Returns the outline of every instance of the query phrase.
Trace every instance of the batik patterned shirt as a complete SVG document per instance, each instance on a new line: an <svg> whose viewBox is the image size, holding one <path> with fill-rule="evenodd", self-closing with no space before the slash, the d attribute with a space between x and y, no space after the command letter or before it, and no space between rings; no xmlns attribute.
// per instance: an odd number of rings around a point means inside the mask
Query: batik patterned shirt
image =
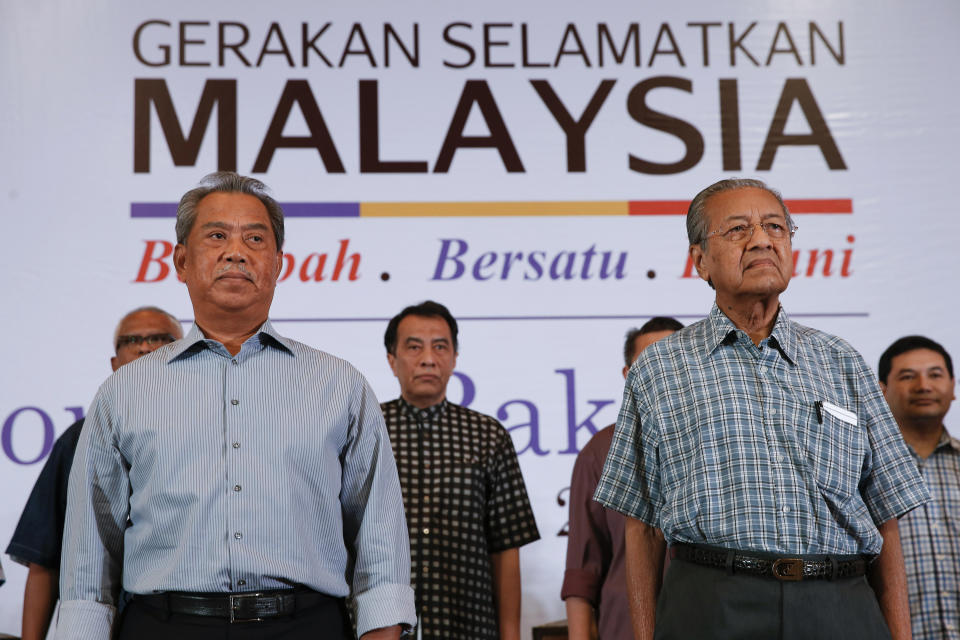
<svg viewBox="0 0 960 640"><path fill-rule="evenodd" d="M426 640L481 640L498 638L497 610L494 598L490 555L538 540L539 536L513 443L507 431L493 418L445 401L426 409L417 409L401 398L381 405L398 468L411 545L411 576L416 595L422 637Z"/></svg>
<svg viewBox="0 0 960 640"><path fill-rule="evenodd" d="M790 321L781 308L771 334L757 346L714 305L709 317L646 348L629 372L614 439L596 495L598 502L661 530L669 543L700 543L739 549L788 554L879 554L883 542L877 526L924 503L929 497L872 372L858 352L841 339Z"/></svg>

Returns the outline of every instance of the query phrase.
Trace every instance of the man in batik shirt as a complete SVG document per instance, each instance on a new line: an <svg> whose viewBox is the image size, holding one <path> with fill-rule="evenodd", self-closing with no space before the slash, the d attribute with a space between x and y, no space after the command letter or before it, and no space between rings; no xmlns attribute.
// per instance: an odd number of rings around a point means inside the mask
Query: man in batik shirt
<svg viewBox="0 0 960 640"><path fill-rule="evenodd" d="M415 589L421 637L425 640L511 640L520 638L520 578L519 547L539 538L514 446L509 434L497 420L446 400L446 387L456 364L458 330L456 320L443 305L430 301L406 308L390 321L384 337L388 361L400 385L401 397L381 405L398 467L411 544L411 579Z"/></svg>

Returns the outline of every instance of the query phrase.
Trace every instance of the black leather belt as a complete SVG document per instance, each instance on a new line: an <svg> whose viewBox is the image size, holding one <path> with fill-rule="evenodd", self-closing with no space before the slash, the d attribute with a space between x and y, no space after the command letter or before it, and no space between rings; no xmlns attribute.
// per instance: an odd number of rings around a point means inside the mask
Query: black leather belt
<svg viewBox="0 0 960 640"><path fill-rule="evenodd" d="M303 589L283 590L228 594L202 594L183 592L170 592L142 595L134 595L134 599L156 609L177 614L222 618L231 622L254 622L291 615L295 612L312 608L328 602L333 603L340 599L314 591Z"/></svg>
<svg viewBox="0 0 960 640"><path fill-rule="evenodd" d="M726 549L684 544L676 544L670 547L671 558L676 558L700 565L726 570L732 573L746 574L773 578L783 581L794 581L816 579L826 579L830 580L851 578L863 576L869 563L865 556L855 555L783 557L756 555Z"/></svg>

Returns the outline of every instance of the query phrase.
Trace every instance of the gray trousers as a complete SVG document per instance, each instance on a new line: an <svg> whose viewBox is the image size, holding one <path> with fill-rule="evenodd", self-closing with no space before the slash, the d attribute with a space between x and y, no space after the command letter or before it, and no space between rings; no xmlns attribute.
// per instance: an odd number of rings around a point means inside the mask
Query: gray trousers
<svg viewBox="0 0 960 640"><path fill-rule="evenodd" d="M835 580L812 580L792 582L741 574L729 574L724 570L693 564L680 559L672 559L657 603L655 640L889 640L891 636L873 591L864 577Z"/></svg>

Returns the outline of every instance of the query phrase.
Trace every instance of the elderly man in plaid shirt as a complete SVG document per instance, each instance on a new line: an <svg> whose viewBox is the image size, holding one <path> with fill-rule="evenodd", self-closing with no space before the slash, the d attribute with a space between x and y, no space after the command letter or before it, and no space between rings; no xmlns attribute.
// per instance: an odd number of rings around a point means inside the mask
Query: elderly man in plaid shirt
<svg viewBox="0 0 960 640"><path fill-rule="evenodd" d="M796 230L780 195L758 180L722 180L699 193L691 203L687 218L690 254L699 276L716 290L716 302L708 317L646 348L629 373L614 439L596 495L597 501L626 515L627 581L636 638L775 638L786 640L817 638L910 638L906 583L896 518L929 500L928 493L907 451L877 383L861 356L846 341L792 322L778 302L793 272L792 236ZM670 546L671 564L661 583L665 541Z"/></svg>
<svg viewBox="0 0 960 640"><path fill-rule="evenodd" d="M901 538L905 562L912 628L914 640L960 640L960 440L948 434L943 421L955 397L955 381L952 359L942 345L924 336L907 336L896 341L881 355L878 368L880 384L913 458L931 493L931 501L906 515L900 522Z"/></svg>

